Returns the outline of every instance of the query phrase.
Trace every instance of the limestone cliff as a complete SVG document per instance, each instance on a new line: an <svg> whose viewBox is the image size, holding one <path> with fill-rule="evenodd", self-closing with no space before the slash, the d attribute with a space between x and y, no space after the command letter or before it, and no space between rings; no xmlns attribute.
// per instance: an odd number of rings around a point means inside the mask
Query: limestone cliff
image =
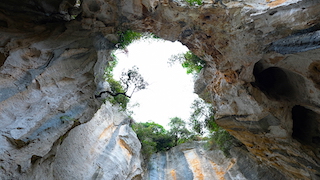
<svg viewBox="0 0 320 180"><path fill-rule="evenodd" d="M112 120L107 118L105 126L94 125L94 116L103 103L93 96L106 87L102 84L103 71L109 58L110 50L114 49L118 39L117 32L130 28L139 32L150 31L162 38L173 41L179 40L197 55L207 62L195 84L195 92L215 106L217 113L217 123L245 144L251 158L269 168L275 169L288 179L320 179L320 146L320 88L319 35L320 23L319 0L226 0L218 1L205 0L202 6L190 6L182 0L44 0L17 0L5 1L1 0L0 5L0 129L0 177L4 179L15 179L25 177L38 179L36 171L48 173L54 178L61 179L71 174L78 178L105 178L106 170L99 161L92 160L88 147L78 139L76 144L72 146L72 136L81 137L84 142L97 139L99 132L88 134L95 128L106 128ZM115 160L125 164L118 178L131 177L138 173L139 167L130 163L130 157L137 158L136 151L131 151L125 137L121 132L127 132L129 137L133 137L132 133L118 123L114 123L112 130L105 133L115 133L111 138L111 145L126 155ZM94 164L88 169L81 158L75 162L75 155L69 152L83 150L79 155L87 158ZM63 168L77 162L78 169L68 170ZM95 157L104 152L95 152ZM100 146L109 147L108 142Z"/></svg>
<svg viewBox="0 0 320 180"><path fill-rule="evenodd" d="M246 180L257 179L261 180L280 179L285 179L285 177L279 173L278 174L275 170L258 163L251 155L247 153L247 151L240 147L234 147L231 151L232 158L228 158L216 147L209 148L208 144L205 142L193 142L179 145L166 152L158 153L151 156L148 166L148 170L142 179L151 180L175 180L179 179L188 180Z"/></svg>

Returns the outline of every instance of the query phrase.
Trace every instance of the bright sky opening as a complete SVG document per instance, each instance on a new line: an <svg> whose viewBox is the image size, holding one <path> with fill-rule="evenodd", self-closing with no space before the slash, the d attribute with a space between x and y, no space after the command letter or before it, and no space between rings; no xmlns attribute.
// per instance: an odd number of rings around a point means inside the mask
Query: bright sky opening
<svg viewBox="0 0 320 180"><path fill-rule="evenodd" d="M142 122L153 121L167 128L171 117L179 117L186 121L189 117L191 111L190 106L197 95L193 93L193 86L194 84L193 75L187 75L186 70L178 62L172 65L167 64L169 59L174 54L184 53L189 50L179 42L174 42L152 39L148 39L134 42L127 47L127 54L122 50L117 50L115 54L119 60L118 64L114 70L114 75L115 79L119 79L121 72L126 71L134 66L138 67L140 73L149 84L146 89L134 93L130 100L129 106L137 103L141 106L130 108L134 113L132 116L136 122Z"/></svg>

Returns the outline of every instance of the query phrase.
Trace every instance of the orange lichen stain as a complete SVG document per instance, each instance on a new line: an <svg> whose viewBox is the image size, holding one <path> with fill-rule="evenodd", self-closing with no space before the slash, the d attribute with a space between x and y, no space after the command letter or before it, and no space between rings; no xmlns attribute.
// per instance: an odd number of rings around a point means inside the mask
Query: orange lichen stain
<svg viewBox="0 0 320 180"><path fill-rule="evenodd" d="M197 154L192 150L189 150L184 152L189 166L192 171L194 176L194 180L203 180L204 178L204 174L203 176L202 170L201 163Z"/></svg>
<svg viewBox="0 0 320 180"><path fill-rule="evenodd" d="M279 5L287 1L288 0L277 0L270 2L270 0L265 1L268 2L269 2L268 5L270 7L274 7Z"/></svg>
<svg viewBox="0 0 320 180"><path fill-rule="evenodd" d="M176 172L173 168L170 172L171 175L173 180L174 180L178 179L176 177Z"/></svg>
<svg viewBox="0 0 320 180"><path fill-rule="evenodd" d="M104 130L100 135L99 138L99 140L105 137L106 137L107 133L108 135L109 129L113 126L111 125L106 128Z"/></svg>
<svg viewBox="0 0 320 180"><path fill-rule="evenodd" d="M202 180L204 179L204 175L202 173L200 162L198 159L193 159L190 161L190 165L192 166L193 171L195 174L195 180Z"/></svg>
<svg viewBox="0 0 320 180"><path fill-rule="evenodd" d="M211 165L212 163L213 169L214 170L218 180L225 180L224 176L226 172L227 171L225 171L221 168L215 163L210 161Z"/></svg>
<svg viewBox="0 0 320 180"><path fill-rule="evenodd" d="M235 83L237 80L238 79L238 75L235 71L231 70L226 70L228 71L223 72L224 76L224 79L230 84Z"/></svg>
<svg viewBox="0 0 320 180"><path fill-rule="evenodd" d="M132 156L132 151L128 144L123 140L121 139L119 139L118 143L121 148L122 149L124 150L127 156L126 155L127 161L131 161L130 160Z"/></svg>

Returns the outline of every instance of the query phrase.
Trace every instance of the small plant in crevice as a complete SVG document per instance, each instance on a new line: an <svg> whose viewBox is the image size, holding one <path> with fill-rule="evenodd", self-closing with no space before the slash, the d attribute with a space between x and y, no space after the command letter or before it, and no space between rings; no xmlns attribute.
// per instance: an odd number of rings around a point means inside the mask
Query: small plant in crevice
<svg viewBox="0 0 320 180"><path fill-rule="evenodd" d="M203 1L201 0L185 0L188 4L189 2L189 5L193 6L198 5L202 5L203 3Z"/></svg>
<svg viewBox="0 0 320 180"><path fill-rule="evenodd" d="M177 62L181 63L182 67L186 68L187 72L187 74L196 74L200 73L201 69L202 69L205 67L206 63L205 61L201 59L190 51L187 52L183 54L179 54L171 56L168 62L169 64L173 64L176 62Z"/></svg>
<svg viewBox="0 0 320 180"><path fill-rule="evenodd" d="M151 39L160 39L159 37L152 33L147 32L143 33L141 33L128 29L130 30L120 31L118 33L119 39L116 45L117 48L125 50L127 46L134 42L134 41L142 39L144 40Z"/></svg>
<svg viewBox="0 0 320 180"><path fill-rule="evenodd" d="M119 40L116 46L118 47L116 48L124 49L130 44L136 40L141 39L139 38L143 37L143 34L130 30L125 30L127 31L122 31L118 32Z"/></svg>

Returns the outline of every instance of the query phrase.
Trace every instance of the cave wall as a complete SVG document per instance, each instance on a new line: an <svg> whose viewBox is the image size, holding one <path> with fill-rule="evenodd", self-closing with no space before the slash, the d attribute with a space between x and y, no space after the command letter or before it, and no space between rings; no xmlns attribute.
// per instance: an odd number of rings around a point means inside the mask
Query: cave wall
<svg viewBox="0 0 320 180"><path fill-rule="evenodd" d="M261 180L280 179L286 179L286 177L272 168L260 163L248 153L246 149L240 146L235 147L234 146L230 152L230 156L226 156L217 146L210 146L206 141L195 141L181 144L165 152L156 153L152 155L148 164L147 170L142 178L146 180L173 180L177 179L190 180L198 179L205 180L248 180L257 179Z"/></svg>
<svg viewBox="0 0 320 180"><path fill-rule="evenodd" d="M117 32L128 28L142 32L149 31L164 39L173 41L177 40L181 42L197 55L208 63L199 75L195 85L195 92L215 107L217 123L241 141L256 160L279 171L289 179L318 179L320 175L319 157L320 107L319 86L320 88L319 37L320 3L316 0L277 0L271 1L257 0L223 0L221 4L214 1L205 0L203 5L191 7L183 0L122 0L116 1L84 0L78 5L75 0L18 1L14 0L9 2L0 1L0 85L0 130L1 178L15 178L32 171L33 163L49 154L61 137L72 132L88 123L100 107L103 102L93 96L106 87L103 82L103 71L109 58L110 51L115 48L118 39Z"/></svg>

